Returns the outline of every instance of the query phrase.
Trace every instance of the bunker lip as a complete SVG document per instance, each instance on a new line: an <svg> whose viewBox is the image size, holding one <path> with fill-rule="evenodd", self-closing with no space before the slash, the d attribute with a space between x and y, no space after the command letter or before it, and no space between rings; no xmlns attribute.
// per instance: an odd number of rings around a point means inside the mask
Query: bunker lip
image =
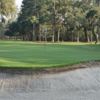
<svg viewBox="0 0 100 100"><path fill-rule="evenodd" d="M32 68L13 68L1 67L0 69L0 73L12 74L15 75L13 74L17 75L15 74L22 75L33 75L48 74L53 74L65 72L69 71L78 70L76 69L90 68L94 66L96 67L97 65L97 68L99 64L100 66L100 61L88 61L90 62L85 62L78 64L71 65L67 66L60 67L50 68L39 68L41 69L37 68L36 69Z"/></svg>

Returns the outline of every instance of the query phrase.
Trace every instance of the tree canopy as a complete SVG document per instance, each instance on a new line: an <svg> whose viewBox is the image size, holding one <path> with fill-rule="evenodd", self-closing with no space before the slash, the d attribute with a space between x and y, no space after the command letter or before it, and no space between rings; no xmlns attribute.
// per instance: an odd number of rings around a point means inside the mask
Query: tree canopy
<svg viewBox="0 0 100 100"><path fill-rule="evenodd" d="M16 33L20 33L18 34L23 37L24 40L28 40L33 41L31 40L37 41L35 40L42 41L40 40L54 41L52 42L59 41L67 41L65 40L72 41L91 41L95 40L98 41L100 34L100 15L100 10L99 12L100 6L100 0L23 0L22 8L17 21L16 22L18 26L17 28L18 28Z"/></svg>

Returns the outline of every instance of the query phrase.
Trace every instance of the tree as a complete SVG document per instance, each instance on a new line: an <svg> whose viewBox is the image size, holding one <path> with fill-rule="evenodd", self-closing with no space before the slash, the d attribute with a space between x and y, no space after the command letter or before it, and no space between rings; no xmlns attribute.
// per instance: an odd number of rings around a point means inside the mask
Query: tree
<svg viewBox="0 0 100 100"><path fill-rule="evenodd" d="M37 24L37 20L36 22L33 21L35 17L38 21L39 19L40 11L41 7L40 2L41 4L42 0L23 0L23 4L21 12L19 16L18 21L20 24L22 26L22 25L21 24L26 23L28 24L25 26L24 27L25 27L29 30L24 30L24 28L22 27L23 29L23 32L26 36L27 34L27 38L30 34L31 37L27 39L30 40L37 40L37 36L36 32L38 31L39 27L39 20ZM34 30L34 34L33 33L33 28ZM33 34L34 36L33 38Z"/></svg>
<svg viewBox="0 0 100 100"><path fill-rule="evenodd" d="M8 24L9 23L10 23L14 20L15 20L16 7L15 2L14 0L0 0L0 18L1 22L0 20L1 27L0 25L1 30L0 28L1 32L0 33L2 36L0 37L4 36L4 31L5 31Z"/></svg>
<svg viewBox="0 0 100 100"><path fill-rule="evenodd" d="M90 27L93 35L94 35L96 42L97 43L99 39L98 39L97 26L98 19L96 18L98 17L97 14L97 10L93 10L95 9L91 10L87 13L86 18L87 18L89 23L89 27Z"/></svg>
<svg viewBox="0 0 100 100"><path fill-rule="evenodd" d="M100 6L100 0L95 0L97 5Z"/></svg>
<svg viewBox="0 0 100 100"><path fill-rule="evenodd" d="M23 40L33 41L39 41L43 40L47 41L48 40L53 42L60 41L66 41L64 40L73 41L86 41L88 42L93 40L97 40L97 38L98 36L95 35L99 34L99 30L100 26L98 23L99 23L99 18L100 12L99 10L100 6L98 6L94 3L98 2L95 0L23 0L23 3L22 8L17 21L18 27L17 27L20 34L23 38Z"/></svg>
<svg viewBox="0 0 100 100"><path fill-rule="evenodd" d="M0 15L2 15L3 17L3 15L7 17L8 21L9 20L13 17L14 14L15 16L16 10L15 0L0 0Z"/></svg>

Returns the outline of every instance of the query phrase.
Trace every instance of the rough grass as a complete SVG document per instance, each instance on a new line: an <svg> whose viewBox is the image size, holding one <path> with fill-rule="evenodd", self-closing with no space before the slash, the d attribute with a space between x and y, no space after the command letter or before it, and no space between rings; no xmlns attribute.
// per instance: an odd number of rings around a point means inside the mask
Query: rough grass
<svg viewBox="0 0 100 100"><path fill-rule="evenodd" d="M54 43L56 44L48 43L49 44L43 43L35 43L29 42L5 41L0 41L0 67L10 67L17 68L37 68L60 67L68 65L70 65L82 62L89 61L100 60L100 45L96 45L84 43L60 43Z"/></svg>

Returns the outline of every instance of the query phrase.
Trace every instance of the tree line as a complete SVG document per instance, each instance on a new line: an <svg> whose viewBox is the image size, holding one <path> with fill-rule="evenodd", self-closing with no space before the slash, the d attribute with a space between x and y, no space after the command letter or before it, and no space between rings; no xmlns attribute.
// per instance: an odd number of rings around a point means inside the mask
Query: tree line
<svg viewBox="0 0 100 100"><path fill-rule="evenodd" d="M10 24L5 33L5 35L10 36L21 37L19 38L25 41L50 41L54 42L67 41L78 41L76 42L82 41L89 42L96 41L96 43L99 41L100 37L100 0L23 0L22 7L17 20Z"/></svg>

